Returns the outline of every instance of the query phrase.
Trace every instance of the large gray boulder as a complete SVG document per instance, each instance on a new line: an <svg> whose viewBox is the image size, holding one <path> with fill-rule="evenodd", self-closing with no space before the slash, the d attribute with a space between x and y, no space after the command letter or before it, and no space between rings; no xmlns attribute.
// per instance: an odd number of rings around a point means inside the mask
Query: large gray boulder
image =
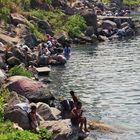
<svg viewBox="0 0 140 140"><path fill-rule="evenodd" d="M53 132L53 140L78 140L79 135L78 132L78 128L72 127L71 123L69 119L65 120L51 121L49 121L41 122L41 123L40 127L42 128L46 128Z"/></svg>
<svg viewBox="0 0 140 140"><path fill-rule="evenodd" d="M24 129L30 130L28 129L32 128L30 126L29 118L28 117L28 113L25 111L19 108L16 107L10 110L7 110L4 115L4 118L18 124L18 125Z"/></svg>
<svg viewBox="0 0 140 140"><path fill-rule="evenodd" d="M21 127L24 129L30 129L30 125L27 111L29 103L28 99L27 99L24 97L20 95L19 95L15 92L11 92L11 93L8 99L7 100L7 104L5 105L4 112L4 118L7 120L9 120L16 123ZM24 104L24 109L23 107Z"/></svg>
<svg viewBox="0 0 140 140"><path fill-rule="evenodd" d="M54 108L52 108L48 105L44 103L39 102L38 104L37 102L37 111L40 116L44 118L43 119L47 121L48 120L56 120L59 118L57 116L61 113L58 109Z"/></svg>
<svg viewBox="0 0 140 140"><path fill-rule="evenodd" d="M55 99L51 92L50 91L47 87L46 85L41 82L35 81L32 79L22 76L13 76L9 78L8 77L9 84L8 82L7 86L10 91L14 91L21 95L25 97L31 102L42 102L47 103L49 104L51 100L54 100Z"/></svg>

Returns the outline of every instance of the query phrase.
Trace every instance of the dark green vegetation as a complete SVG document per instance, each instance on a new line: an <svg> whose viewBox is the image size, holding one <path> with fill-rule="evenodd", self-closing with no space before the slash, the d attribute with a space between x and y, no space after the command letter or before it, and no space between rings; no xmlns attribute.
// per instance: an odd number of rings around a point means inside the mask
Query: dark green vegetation
<svg viewBox="0 0 140 140"><path fill-rule="evenodd" d="M13 123L9 121L4 121L4 106L6 102L5 102L8 97L10 93L7 89L3 88L0 88L0 140L43 140L41 139L50 140L52 139L52 132L50 132L46 129L40 129L38 134L35 134L29 131L25 130L21 131L22 130L17 130L14 128L13 127Z"/></svg>
<svg viewBox="0 0 140 140"><path fill-rule="evenodd" d="M123 4L128 5L135 5L140 4L140 0L123 0ZM110 0L103 0L104 3L109 3Z"/></svg>
<svg viewBox="0 0 140 140"><path fill-rule="evenodd" d="M63 32L64 32L68 35L75 36L80 36L83 30L85 29L86 25L84 19L79 15L68 16L66 15L61 11L57 9L58 10L53 10L53 12L50 10L47 11L45 10L40 9L32 8L32 3L35 3L37 0L0 0L0 8L1 6L0 13L0 18L7 22L9 21L10 13L13 12L17 12L23 15L28 19L29 16L34 16L40 19L48 21L52 28L54 33ZM41 30L35 22L33 22L27 21L26 25L27 24L31 30L37 37L38 38L42 40L46 40L47 39L44 35L44 31ZM51 0L42 0L44 2L48 4L49 5L51 4ZM41 0L38 0L39 1Z"/></svg>

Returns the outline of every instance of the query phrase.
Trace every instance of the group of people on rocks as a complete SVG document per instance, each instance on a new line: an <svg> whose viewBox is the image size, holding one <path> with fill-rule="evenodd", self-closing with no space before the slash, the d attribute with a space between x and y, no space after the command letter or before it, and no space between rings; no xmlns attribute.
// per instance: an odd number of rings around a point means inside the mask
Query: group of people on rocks
<svg viewBox="0 0 140 140"><path fill-rule="evenodd" d="M47 35L48 41L44 43L44 42L39 44L38 51L38 60L43 60L45 58L47 58L48 64L53 64L51 65L55 64L53 65L58 64L62 64L60 63L64 64L65 63L67 58L69 57L71 52L70 45L71 44L64 45L67 43L63 44L63 43L61 44L55 39L48 34ZM64 43L66 41L65 39ZM42 61L38 61L40 62Z"/></svg>
<svg viewBox="0 0 140 140"><path fill-rule="evenodd" d="M64 104L63 105L64 108L67 109L66 111L70 113L70 117L72 125L79 127L80 132L85 133L85 132L89 132L88 128L87 127L87 121L86 117L83 116L83 113L82 104L78 99L74 92L75 91L70 91L70 94L73 100L73 106L72 108L68 108L66 107L68 103L69 104L68 102ZM31 126L32 130L35 132L37 132L39 129L40 122L39 119L40 121L39 115L38 115L36 110L37 110L36 106L33 104L30 108L31 111L28 113ZM63 112L65 110L60 110ZM64 119L66 118L61 118Z"/></svg>

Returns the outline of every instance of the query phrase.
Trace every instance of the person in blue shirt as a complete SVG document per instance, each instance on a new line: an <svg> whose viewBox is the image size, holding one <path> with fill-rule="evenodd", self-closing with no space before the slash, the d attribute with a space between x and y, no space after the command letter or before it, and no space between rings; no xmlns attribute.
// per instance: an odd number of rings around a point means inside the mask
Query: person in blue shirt
<svg viewBox="0 0 140 140"><path fill-rule="evenodd" d="M69 46L66 46L64 49L64 56L70 56L71 50Z"/></svg>

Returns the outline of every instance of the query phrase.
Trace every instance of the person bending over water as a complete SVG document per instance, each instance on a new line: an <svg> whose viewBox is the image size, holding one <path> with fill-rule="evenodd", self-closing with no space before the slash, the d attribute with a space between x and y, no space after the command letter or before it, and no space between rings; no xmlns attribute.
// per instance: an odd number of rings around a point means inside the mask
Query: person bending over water
<svg viewBox="0 0 140 140"><path fill-rule="evenodd" d="M83 117L82 103L81 102L77 102L77 103L76 107L72 109L71 114L71 121L72 125L78 126L79 127L81 132L88 132L90 131L87 129L87 121L86 117ZM84 131L83 130L83 125L84 127Z"/></svg>

